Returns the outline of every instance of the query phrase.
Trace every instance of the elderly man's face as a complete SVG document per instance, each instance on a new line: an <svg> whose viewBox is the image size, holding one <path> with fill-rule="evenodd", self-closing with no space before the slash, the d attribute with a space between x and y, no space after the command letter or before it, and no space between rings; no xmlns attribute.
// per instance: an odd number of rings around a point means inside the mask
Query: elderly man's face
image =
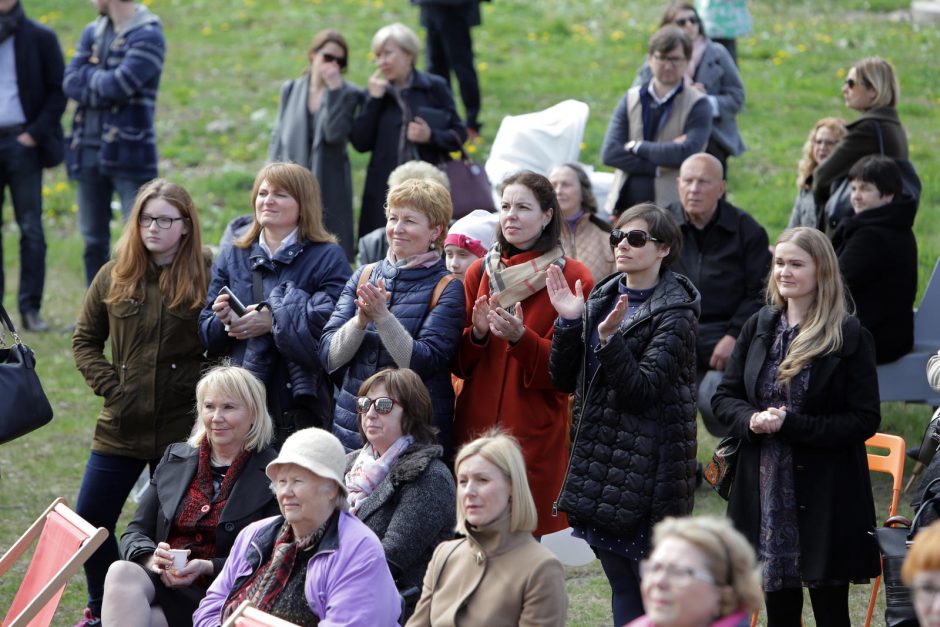
<svg viewBox="0 0 940 627"><path fill-rule="evenodd" d="M678 185L680 200L683 208L693 223L700 227L707 223L714 214L719 200L724 193L725 187L721 174L720 166L705 158L693 156L684 162L680 170Z"/></svg>

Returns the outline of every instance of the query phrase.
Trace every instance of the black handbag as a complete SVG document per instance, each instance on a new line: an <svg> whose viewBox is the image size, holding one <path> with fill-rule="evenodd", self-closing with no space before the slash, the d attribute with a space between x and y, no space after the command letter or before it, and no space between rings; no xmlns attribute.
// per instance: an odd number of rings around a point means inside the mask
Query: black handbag
<svg viewBox="0 0 940 627"><path fill-rule="evenodd" d="M909 548L915 539L915 535L925 521L940 503L940 477L928 484L922 502L912 522L901 516L895 516L888 519L883 527L876 528L875 533L882 557L883 580L886 600L885 619L886 627L916 627L918 623L913 606L910 589L901 582L901 570Z"/></svg>
<svg viewBox="0 0 940 627"><path fill-rule="evenodd" d="M22 342L6 310L0 304L0 367L0 444L8 442L43 426L52 420L53 410L43 390L35 368L36 361L33 351ZM8 331L14 342L7 347L6 341Z"/></svg>
<svg viewBox="0 0 940 627"><path fill-rule="evenodd" d="M728 436L722 439L717 446L710 463L705 467L704 478L723 499L728 500L731 491L739 453L740 438Z"/></svg>

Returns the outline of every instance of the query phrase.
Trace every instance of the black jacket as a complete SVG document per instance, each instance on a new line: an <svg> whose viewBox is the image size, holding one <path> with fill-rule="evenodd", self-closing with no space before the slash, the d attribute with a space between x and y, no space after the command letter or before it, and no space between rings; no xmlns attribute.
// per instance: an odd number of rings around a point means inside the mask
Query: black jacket
<svg viewBox="0 0 940 627"><path fill-rule="evenodd" d="M792 447L799 530L801 576L804 581L830 579L849 580L876 576L880 573L879 552L871 532L876 523L865 441L877 432L880 422L880 407L872 338L853 315L843 321L843 346L839 352L814 360L801 414L789 411L777 436ZM781 310L766 306L745 324L712 402L716 418L730 428L730 435L742 439L727 514L753 545L757 547L761 520L759 478L761 442L768 436L751 433L748 425L752 413L764 410L756 401L757 379L772 341Z"/></svg>
<svg viewBox="0 0 940 627"><path fill-rule="evenodd" d="M699 293L687 278L666 270L651 297L641 305L622 331L611 336L606 345L595 350L600 366L590 382L586 380L586 342L617 294L622 273L613 274L596 286L587 300L583 325L571 326L555 325L549 364L551 379L562 392L576 392L570 460L558 504L567 514L572 526L592 525L619 536L631 538L641 520L653 523L667 516L684 516L692 512L696 453L695 358L696 322L699 310Z"/></svg>
<svg viewBox="0 0 940 627"><path fill-rule="evenodd" d="M168 447L143 496L133 519L121 537L120 546L122 559L137 561L152 554L158 542L164 542L169 535L172 522L176 517L182 500L196 474L200 451L185 443L176 443ZM266 465L276 457L276 452L270 447L252 454L234 485L218 522L216 532L216 556L212 560L215 576L219 573L239 532L250 523L279 513L279 509L265 472Z"/></svg>
<svg viewBox="0 0 940 627"><path fill-rule="evenodd" d="M64 139L60 120L66 106L66 100L62 87L64 71L64 59L55 33L50 29L32 20L23 18L14 33L14 46L18 93L26 120L26 130L37 143L42 167L52 167L61 163L64 157Z"/></svg>
<svg viewBox="0 0 940 627"><path fill-rule="evenodd" d="M668 208L679 223L683 238L681 256L672 266L672 270L689 278L701 294L701 315L697 350L700 369L708 369L708 361L717 342L726 334L736 338L747 319L760 309L771 260L767 233L763 227L747 213L723 200L719 200L716 215L706 230L701 246L696 236L697 229L688 219L680 203L672 203Z"/></svg>
<svg viewBox="0 0 940 627"><path fill-rule="evenodd" d="M440 542L453 539L456 522L456 493L453 475L441 460L443 450L440 445L414 442L402 453L392 466L388 474L361 505L356 514L381 540L388 564L399 590L403 591L413 587L421 588L425 572L435 549ZM347 473L358 456L359 450L347 454Z"/></svg>
<svg viewBox="0 0 940 627"><path fill-rule="evenodd" d="M459 150L466 137L466 130L458 115L448 84L438 76L414 70L411 84L402 90L402 98L410 110L404 113L390 92L377 99L368 95L354 120L349 139L358 152L371 152L363 191L358 233L363 235L385 224L384 206L386 201L387 179L393 169L408 159L399 160L399 140L403 123L411 122L424 107L437 109L446 120L446 128L433 128L430 143L413 145L413 154L409 159L419 159L436 165L448 159L450 152Z"/></svg>
<svg viewBox="0 0 940 627"><path fill-rule="evenodd" d="M914 322L913 307L916 296L918 263L916 238L912 230L918 201L904 196L885 206L851 215L840 222L833 235L833 245L838 255L840 270L855 303L857 315L863 326L871 332L875 342L876 359L879 364L894 361L910 351L914 342Z"/></svg>

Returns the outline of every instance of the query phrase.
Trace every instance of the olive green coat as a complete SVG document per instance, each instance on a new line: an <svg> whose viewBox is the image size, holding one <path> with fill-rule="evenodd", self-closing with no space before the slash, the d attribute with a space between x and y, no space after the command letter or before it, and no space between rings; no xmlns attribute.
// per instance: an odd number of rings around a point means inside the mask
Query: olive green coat
<svg viewBox="0 0 940 627"><path fill-rule="evenodd" d="M159 459L168 445L186 439L194 423L195 387L201 373L204 350L198 335L197 324L200 308L186 311L166 309L158 284L161 269L153 267L149 270L143 302L128 300L109 305L105 301L111 282L112 261L102 267L88 290L73 338L73 352L78 369L94 392L105 399L95 430L92 448L96 452L140 459ZM104 347L110 336L111 360L105 358Z"/></svg>

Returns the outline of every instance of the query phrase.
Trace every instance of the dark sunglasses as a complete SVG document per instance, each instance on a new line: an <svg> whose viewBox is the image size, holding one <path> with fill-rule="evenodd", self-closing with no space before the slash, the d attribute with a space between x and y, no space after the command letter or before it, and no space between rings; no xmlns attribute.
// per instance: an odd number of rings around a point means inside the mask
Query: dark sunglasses
<svg viewBox="0 0 940 627"><path fill-rule="evenodd" d="M687 18L678 18L674 20L674 24L683 29L687 23L695 25L695 24L699 24L700 21L698 17L695 16L691 16Z"/></svg>
<svg viewBox="0 0 940 627"><path fill-rule="evenodd" d="M856 85L860 84L865 86L866 88L871 89L871 85L864 79L860 82L855 80L856 79L848 78L843 82L850 90L855 89Z"/></svg>
<svg viewBox="0 0 940 627"><path fill-rule="evenodd" d="M374 399L363 396L356 398L356 409L358 414L366 414L373 405L377 413L384 415L389 414L397 402L388 397L381 397Z"/></svg>
<svg viewBox="0 0 940 627"><path fill-rule="evenodd" d="M645 246L648 241L658 242L661 241L641 230L623 231L619 229L614 229L610 234L609 239L611 247L616 247L625 239L632 248L641 248Z"/></svg>
<svg viewBox="0 0 940 627"><path fill-rule="evenodd" d="M346 57L338 57L331 54L324 52L320 52L321 55L324 61L329 62L334 62L338 64L340 68L345 68L347 63Z"/></svg>

